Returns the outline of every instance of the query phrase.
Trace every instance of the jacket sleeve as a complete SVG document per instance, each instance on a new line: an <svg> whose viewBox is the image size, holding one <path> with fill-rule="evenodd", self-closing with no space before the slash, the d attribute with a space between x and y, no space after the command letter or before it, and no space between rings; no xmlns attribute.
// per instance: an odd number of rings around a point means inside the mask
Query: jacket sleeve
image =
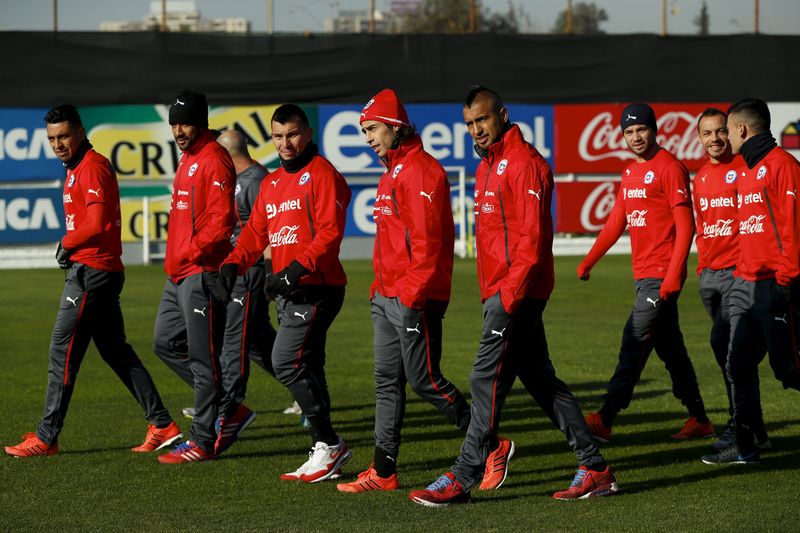
<svg viewBox="0 0 800 533"><path fill-rule="evenodd" d="M194 262L201 256L213 253L221 241L229 241L235 225L235 174L233 164L230 157L208 157L204 163L210 167L204 173L202 180L197 180L198 186L203 187L205 194L193 196L193 200L198 197L205 197L205 204L203 208L205 212L204 222L195 225L195 233L190 242L190 260Z"/></svg>
<svg viewBox="0 0 800 533"><path fill-rule="evenodd" d="M250 214L250 218L244 226L237 240L235 248L222 263L232 263L239 266L239 275L243 275L250 267L256 263L269 244L269 237L268 218L266 208L267 180L263 180Z"/></svg>
<svg viewBox="0 0 800 533"><path fill-rule="evenodd" d="M338 254L339 248L344 235L347 208L349 204L351 193L344 178L334 169L330 167L313 180L312 200L313 204L308 207L312 216L311 224L313 236L311 241L295 259L310 272L316 272L318 268L318 263L322 257L328 254Z"/></svg>
<svg viewBox="0 0 800 533"><path fill-rule="evenodd" d="M797 280L800 274L800 206L796 199L797 192L800 188L800 165L793 161L784 163L776 169L777 181L775 185L775 196L778 200L772 210L780 209L781 216L783 223L779 230L782 248L780 261L776 274L776 279L779 284L786 286Z"/></svg>
<svg viewBox="0 0 800 533"><path fill-rule="evenodd" d="M553 231L547 223L549 219L553 185L552 174L548 168L537 161L531 160L520 175L510 175L506 181L510 196L509 209L513 209L519 227L520 237L507 274L504 278L500 290L502 304L508 313L513 313L520 304L526 293L531 271L541 264L545 251L542 242L546 232Z"/></svg>
<svg viewBox="0 0 800 533"><path fill-rule="evenodd" d="M442 232L451 228L443 228L441 223L443 216L449 216L452 221L452 209L450 203L449 183L445 172L441 167L430 165L422 165L411 169L413 172L404 173L404 180L396 189L398 196L397 201L400 206L399 217L408 230L410 253L410 261L408 267L398 281L397 285L400 289L399 299L404 306L416 309L423 308L430 292L429 287L436 272L437 265L444 260L442 246Z"/></svg>
<svg viewBox="0 0 800 533"><path fill-rule="evenodd" d="M697 251L698 261L696 270L696 274L699 275L706 266L705 259L707 255L707 246L704 238L701 232L704 225L704 217L699 205L699 198L695 188L692 193L693 199L693 203L695 215L695 224L697 231L696 239L695 240Z"/></svg>

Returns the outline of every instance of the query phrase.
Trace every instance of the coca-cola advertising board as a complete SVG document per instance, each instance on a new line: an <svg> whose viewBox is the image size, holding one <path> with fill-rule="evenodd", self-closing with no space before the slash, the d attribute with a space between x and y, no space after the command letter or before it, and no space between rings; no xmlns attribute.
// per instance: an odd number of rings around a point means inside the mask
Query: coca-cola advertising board
<svg viewBox="0 0 800 533"><path fill-rule="evenodd" d="M555 172L559 174L571 173L594 174L619 174L636 157L628 148L619 125L620 115L626 104L588 104L584 105L555 105ZM696 126L700 115L708 106L726 110L729 104L721 103L660 103L652 105L657 117L658 131L657 140L660 145L671 152L686 165L690 171L696 171L704 163L705 155L696 133Z"/></svg>
<svg viewBox="0 0 800 533"><path fill-rule="evenodd" d="M556 224L555 231L559 233L597 233L603 227L614 205L615 200L621 181L560 181L555 183L555 198Z"/></svg>

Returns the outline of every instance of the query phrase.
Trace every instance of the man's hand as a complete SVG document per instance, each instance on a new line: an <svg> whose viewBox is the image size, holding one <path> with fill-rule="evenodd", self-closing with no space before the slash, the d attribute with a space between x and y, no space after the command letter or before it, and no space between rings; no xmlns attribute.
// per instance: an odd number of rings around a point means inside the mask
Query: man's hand
<svg viewBox="0 0 800 533"><path fill-rule="evenodd" d="M591 266L588 265L586 261L584 261L577 267L576 271L578 276L581 280L585 281L590 279Z"/></svg>
<svg viewBox="0 0 800 533"><path fill-rule="evenodd" d="M264 293L267 301L275 300L275 293L270 291L268 287L273 276L272 262L270 258L265 258L264 265Z"/></svg>
<svg viewBox="0 0 800 533"><path fill-rule="evenodd" d="M71 251L64 248L62 244L62 240L59 240L57 249L55 254L55 258L57 262L59 267L64 270L68 270L72 267L73 263L70 259Z"/></svg>
<svg viewBox="0 0 800 533"><path fill-rule="evenodd" d="M219 301L225 304L231 303L231 294L237 279L238 273L238 265L231 263L221 265L216 284L211 289L212 295Z"/></svg>
<svg viewBox="0 0 800 533"><path fill-rule="evenodd" d="M679 278L674 279L670 275L663 280L659 291L659 295L662 300L670 300L678 296L682 288L682 284Z"/></svg>
<svg viewBox="0 0 800 533"><path fill-rule="evenodd" d="M306 269L298 261L294 260L287 267L275 274L266 281L264 290L268 293L276 293L285 297L295 291L299 286L299 279L306 273Z"/></svg>

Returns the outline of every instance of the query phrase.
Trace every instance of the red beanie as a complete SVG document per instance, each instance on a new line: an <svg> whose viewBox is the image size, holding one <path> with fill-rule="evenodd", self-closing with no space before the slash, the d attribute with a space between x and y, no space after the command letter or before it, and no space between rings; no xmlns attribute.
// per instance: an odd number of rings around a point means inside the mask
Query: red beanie
<svg viewBox="0 0 800 533"><path fill-rule="evenodd" d="M394 91L390 89L384 89L367 102L362 111L360 117L360 123L372 120L396 126L409 126L410 124L408 116L404 107Z"/></svg>

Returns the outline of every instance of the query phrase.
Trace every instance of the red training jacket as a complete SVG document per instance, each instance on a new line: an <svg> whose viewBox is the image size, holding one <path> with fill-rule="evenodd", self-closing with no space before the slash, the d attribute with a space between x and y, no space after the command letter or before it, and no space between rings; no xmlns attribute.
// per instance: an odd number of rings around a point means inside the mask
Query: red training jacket
<svg viewBox="0 0 800 533"><path fill-rule="evenodd" d="M416 135L401 143L397 149L389 151L387 155L387 170L380 179L373 211L376 227L376 236L373 255L373 267L376 277L370 288L370 298L378 291L387 298L397 297L405 307L423 309L427 300L450 301L454 248L454 225L451 205L450 188L446 173L441 165L424 150L420 137Z"/></svg>
<svg viewBox="0 0 800 533"><path fill-rule="evenodd" d="M346 212L351 196L351 192L344 178L325 158L315 155L309 163L296 172L288 172L282 167L263 179L249 219L238 238L236 249L222 262L238 264L240 276L257 261L266 247L270 246L273 271L278 272L295 260L302 264L309 272L300 279L301 285L346 286L347 279L338 257L346 221Z"/></svg>
<svg viewBox="0 0 800 533"><path fill-rule="evenodd" d="M685 205L691 209L690 184L688 172L684 165L666 149L661 148L652 159L641 162L635 161L629 164L622 175L621 185L615 201L614 210L622 210L627 221L631 241L632 255L632 266L634 279L654 278L659 279L665 278L673 253L675 242L675 225L672 209L680 205Z"/></svg>
<svg viewBox="0 0 800 533"><path fill-rule="evenodd" d="M183 153L174 179L169 218L165 268L167 275L175 282L197 273L216 270L232 248L230 240L235 224L234 190L236 185L235 170L230 156L226 150L216 142L211 131L204 131L187 153Z"/></svg>
<svg viewBox="0 0 800 533"><path fill-rule="evenodd" d="M740 227L739 232L740 254L735 275L753 281L775 277L780 284L789 285L800 277L800 206L796 198L800 185L800 165L794 157L780 147L774 147L752 170L745 166L741 167L737 183Z"/></svg>
<svg viewBox="0 0 800 533"><path fill-rule="evenodd" d="M63 199L66 222L66 235L62 241L64 248L71 251L70 259L98 270L116 272L122 271L124 267L121 261L121 223L119 191L116 175L108 159L90 148L73 170L67 170L63 193ZM104 203L103 217L100 223L100 234L84 231L88 206L95 203Z"/></svg>
<svg viewBox="0 0 800 533"><path fill-rule="evenodd" d="M739 234L736 189L737 171L744 163L741 156L737 155L728 163L715 163L709 160L697 172L693 181L693 201L697 230L696 243L698 254L697 275L705 268L719 270L735 266L739 253L737 238Z"/></svg>
<svg viewBox="0 0 800 533"><path fill-rule="evenodd" d="M475 216L478 276L482 301L499 292L506 312L513 313L524 298L548 299L554 287L554 270L552 249L553 229L551 214L553 179L550 167L536 149L524 140L518 126L514 124L498 142L489 147L487 157L481 160L476 173L475 196Z"/></svg>

